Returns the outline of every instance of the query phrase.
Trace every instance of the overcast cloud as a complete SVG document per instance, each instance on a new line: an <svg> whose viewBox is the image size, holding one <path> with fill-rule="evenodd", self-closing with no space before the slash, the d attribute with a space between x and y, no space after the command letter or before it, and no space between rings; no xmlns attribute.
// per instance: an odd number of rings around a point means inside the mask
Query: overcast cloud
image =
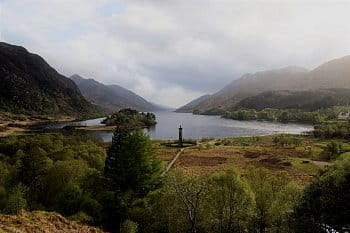
<svg viewBox="0 0 350 233"><path fill-rule="evenodd" d="M118 84L132 90L153 102L177 107L203 94L212 93L245 73L293 65L302 66L311 69L325 61L350 54L350 0L344 0L239 0L68 0L0 0L0 40L24 46L32 52L40 54L55 68L63 74L69 76L76 73L88 78L92 78L107 84Z"/></svg>

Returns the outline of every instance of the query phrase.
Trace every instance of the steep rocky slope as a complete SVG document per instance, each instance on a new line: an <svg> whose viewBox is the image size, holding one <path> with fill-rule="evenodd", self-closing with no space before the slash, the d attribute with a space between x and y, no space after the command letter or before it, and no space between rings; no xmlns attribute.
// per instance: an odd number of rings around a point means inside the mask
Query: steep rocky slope
<svg viewBox="0 0 350 233"><path fill-rule="evenodd" d="M99 114L97 108L84 98L73 81L60 74L47 63L43 58L38 55L30 53L23 47L12 45L6 43L0 42L0 109L11 112L20 113L63 115L69 115L83 117Z"/></svg>

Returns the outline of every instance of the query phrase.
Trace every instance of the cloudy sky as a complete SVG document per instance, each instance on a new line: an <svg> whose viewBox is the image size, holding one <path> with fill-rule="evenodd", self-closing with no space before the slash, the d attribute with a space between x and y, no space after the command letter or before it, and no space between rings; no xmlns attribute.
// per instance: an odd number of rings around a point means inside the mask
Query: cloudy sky
<svg viewBox="0 0 350 233"><path fill-rule="evenodd" d="M69 76L76 73L88 78L92 78L107 84L118 84L130 89L156 103L177 107L198 96L216 91L245 73L294 65L302 66L311 69L325 61L350 54L350 0L344 0L0 0L0 41L22 45L32 52L40 54L55 68L63 74Z"/></svg>

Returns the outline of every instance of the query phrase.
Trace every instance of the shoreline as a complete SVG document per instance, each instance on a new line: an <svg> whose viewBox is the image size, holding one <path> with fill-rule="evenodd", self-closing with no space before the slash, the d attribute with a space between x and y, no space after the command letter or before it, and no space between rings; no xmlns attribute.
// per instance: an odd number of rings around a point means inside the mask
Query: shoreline
<svg viewBox="0 0 350 233"><path fill-rule="evenodd" d="M54 116L32 116L21 114L15 115L17 114L13 114L6 112L1 112L0 119L0 137L6 137L14 134L19 133L30 131L30 127L35 125L38 124L42 124L54 122L70 122L76 120L76 118L74 117L62 115Z"/></svg>

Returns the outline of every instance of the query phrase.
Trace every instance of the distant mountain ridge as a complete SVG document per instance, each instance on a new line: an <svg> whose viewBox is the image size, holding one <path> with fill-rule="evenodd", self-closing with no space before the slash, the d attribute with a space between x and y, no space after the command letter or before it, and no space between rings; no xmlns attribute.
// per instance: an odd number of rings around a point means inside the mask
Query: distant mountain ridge
<svg viewBox="0 0 350 233"><path fill-rule="evenodd" d="M106 112L110 113L114 112L123 108L130 108L135 109L139 111L151 111L160 110L160 107L153 104L149 102L140 96L129 90L117 85L105 85L93 79L85 79L78 75L74 75L70 77L76 84L84 96L88 99L93 103L97 105L102 107Z"/></svg>
<svg viewBox="0 0 350 233"><path fill-rule="evenodd" d="M236 80L197 105L187 110L187 111L199 113L204 113L216 109L226 109L233 108L242 100L248 97L254 96L266 91L287 90L295 91L310 90L333 88L350 88L350 56L347 56L329 61L321 65L313 70L309 71L301 67L292 66L280 69L264 71L251 74L247 74Z"/></svg>
<svg viewBox="0 0 350 233"><path fill-rule="evenodd" d="M175 112L192 112L192 108L201 103L210 97L210 95L208 94L204 95L203 95L193 100L187 104L175 110Z"/></svg>
<svg viewBox="0 0 350 233"><path fill-rule="evenodd" d="M0 108L6 111L18 113L35 114L68 115L78 117L91 117L100 114L97 108L84 98L73 81L66 77L60 74L53 68L40 56L29 52L23 47L0 42Z"/></svg>

